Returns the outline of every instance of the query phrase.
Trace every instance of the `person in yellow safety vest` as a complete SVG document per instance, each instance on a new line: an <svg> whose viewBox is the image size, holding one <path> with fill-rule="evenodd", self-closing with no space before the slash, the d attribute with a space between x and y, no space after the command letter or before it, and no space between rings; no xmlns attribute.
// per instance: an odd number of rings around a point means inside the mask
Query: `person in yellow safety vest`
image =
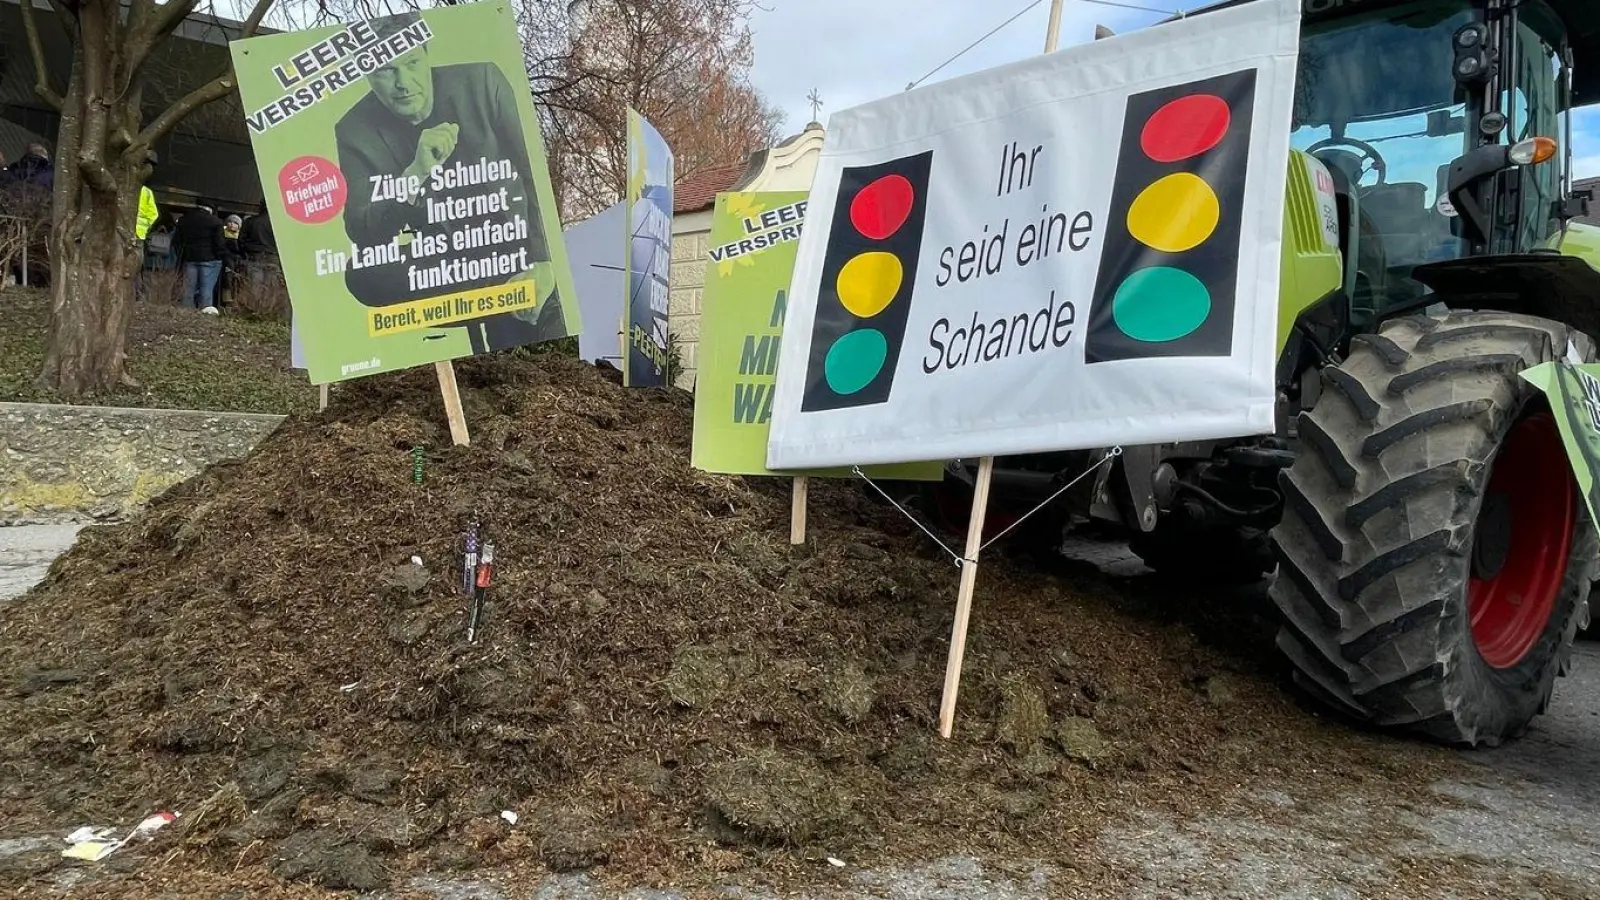
<svg viewBox="0 0 1600 900"><path fill-rule="evenodd" d="M144 290L143 273L146 261L145 241L150 230L160 214L159 208L152 191L146 184L141 184L135 226L135 242L136 264L134 284L136 299L143 299ZM157 161L157 154L152 150L148 151L147 164L153 169Z"/></svg>
<svg viewBox="0 0 1600 900"><path fill-rule="evenodd" d="M136 238L142 245L151 227L159 216L159 210L153 193L148 186L141 186L138 211L135 230Z"/></svg>

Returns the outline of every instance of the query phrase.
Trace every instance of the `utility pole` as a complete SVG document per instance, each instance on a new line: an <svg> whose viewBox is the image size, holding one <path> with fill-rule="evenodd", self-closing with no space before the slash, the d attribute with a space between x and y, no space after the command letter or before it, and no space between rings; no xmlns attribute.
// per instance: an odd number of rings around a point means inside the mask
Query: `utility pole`
<svg viewBox="0 0 1600 900"><path fill-rule="evenodd" d="M1044 53L1053 53L1058 47L1059 34L1064 0L1052 0Z"/></svg>

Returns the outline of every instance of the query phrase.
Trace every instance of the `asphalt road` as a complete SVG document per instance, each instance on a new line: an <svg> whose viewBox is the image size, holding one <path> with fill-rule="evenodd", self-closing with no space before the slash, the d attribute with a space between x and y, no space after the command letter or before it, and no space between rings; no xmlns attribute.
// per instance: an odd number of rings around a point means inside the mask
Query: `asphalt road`
<svg viewBox="0 0 1600 900"><path fill-rule="evenodd" d="M1463 754L1467 776L1432 785L1437 803L1401 807L1366 794L1303 796L1291 785L1247 785L1221 810L1184 822L1138 808L1098 837L1099 854L1132 884L1113 893L1064 893L1058 883L1062 872L1050 865L975 859L961 854L959 836L952 836L952 856L912 868L833 872L804 897L915 900L1029 900L1070 896L1090 898L1261 900L1338 900L1375 897L1548 900L1600 897L1600 733L1600 644L1586 643L1579 647L1576 671L1559 685L1553 707L1524 739L1504 748ZM440 877L416 878L404 894L461 900L589 900L618 896L581 875L546 878L536 885ZM77 530L69 526L0 527L0 606L41 578L52 559L70 545ZM1067 548L1071 555L1117 577L1136 577L1142 567L1117 545L1079 544ZM36 846L59 835L0 842L0 857ZM680 894L640 889L621 895L636 900L668 900ZM726 897L765 898L772 894L729 887ZM89 874L77 868L56 895L71 896L71 882Z"/></svg>
<svg viewBox="0 0 1600 900"><path fill-rule="evenodd" d="M0 603L25 592L42 578L53 560L72 545L80 526L73 525L32 525L0 527Z"/></svg>

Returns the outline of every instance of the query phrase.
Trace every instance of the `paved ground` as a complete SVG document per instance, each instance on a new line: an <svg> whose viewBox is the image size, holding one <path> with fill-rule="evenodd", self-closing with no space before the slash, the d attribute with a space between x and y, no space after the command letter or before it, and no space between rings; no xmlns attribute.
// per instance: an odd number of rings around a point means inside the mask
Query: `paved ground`
<svg viewBox="0 0 1600 900"><path fill-rule="evenodd" d="M1365 794L1330 798L1297 795L1294 785L1242 787L1227 807L1197 820L1179 821L1132 809L1125 823L1098 836L1099 855L1130 877L1131 887L1112 894L1063 891L1063 871L1055 866L982 861L959 855L960 836L952 835L952 857L909 869L831 872L807 898L871 897L887 900L1039 900L1064 896L1239 900L1351 900L1368 897L1545 900L1600 897L1600 745L1600 644L1584 644L1574 674L1561 684L1553 707L1523 740L1500 750L1466 754L1472 776L1434 785L1438 802L1418 808L1382 803ZM548 878L535 885L422 877L408 885L410 891L442 900L591 900L617 896L580 875ZM26 589L70 543L77 531L69 526L0 528L0 603ZM1069 548L1070 554L1121 577L1135 577L1142 568L1118 546L1083 543ZM41 838L0 842L0 857L26 850ZM671 900L677 893L639 890L621 895L636 900ZM728 889L728 898L764 898L771 895Z"/></svg>
<svg viewBox="0 0 1600 900"><path fill-rule="evenodd" d="M43 577L54 558L72 545L80 526L72 525L32 525L24 526L0 527L0 603L24 592Z"/></svg>

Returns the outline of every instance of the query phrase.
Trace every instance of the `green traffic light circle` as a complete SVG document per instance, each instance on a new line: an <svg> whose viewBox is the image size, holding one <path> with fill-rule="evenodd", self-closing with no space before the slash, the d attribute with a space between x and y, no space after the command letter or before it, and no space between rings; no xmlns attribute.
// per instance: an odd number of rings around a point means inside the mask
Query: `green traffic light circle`
<svg viewBox="0 0 1600 900"><path fill-rule="evenodd" d="M849 395L862 390L876 378L883 368L887 357L887 340L883 333L874 329L860 329L841 336L829 349L824 361L824 373L827 384L836 394Z"/></svg>
<svg viewBox="0 0 1600 900"><path fill-rule="evenodd" d="M1136 340L1151 343L1162 343L1178 339L1192 333L1205 322L1211 311L1211 297L1205 285L1192 274L1177 268L1157 266L1136 271L1120 284L1113 297L1112 314L1116 325L1123 333Z"/></svg>

